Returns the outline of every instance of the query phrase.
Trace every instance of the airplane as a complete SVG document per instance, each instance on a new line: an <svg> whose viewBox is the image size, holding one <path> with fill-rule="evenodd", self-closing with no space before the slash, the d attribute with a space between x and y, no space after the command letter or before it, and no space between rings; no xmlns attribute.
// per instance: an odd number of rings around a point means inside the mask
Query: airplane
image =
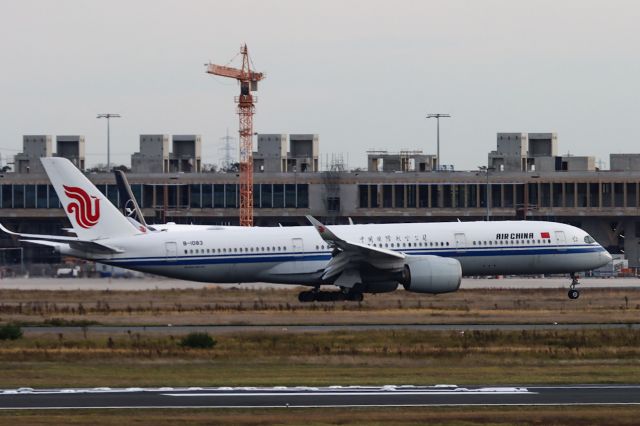
<svg viewBox="0 0 640 426"><path fill-rule="evenodd" d="M61 236L15 233L0 225L1 230L26 242L52 247L62 254L171 278L214 283L238 283L261 282L309 286L310 290L302 291L298 297L301 302L346 300L362 302L364 293L383 293L395 291L400 285L408 292L436 294L458 291L463 276L495 275L570 274L571 280L568 297L576 300L579 296L577 273L601 267L611 261L611 255L586 232L571 225L542 221L446 222L418 223L326 225L308 215L311 226L252 227L188 226L150 230L146 226L127 218L66 158L49 157L40 159L77 236ZM337 286L337 291L321 291L319 286Z"/></svg>

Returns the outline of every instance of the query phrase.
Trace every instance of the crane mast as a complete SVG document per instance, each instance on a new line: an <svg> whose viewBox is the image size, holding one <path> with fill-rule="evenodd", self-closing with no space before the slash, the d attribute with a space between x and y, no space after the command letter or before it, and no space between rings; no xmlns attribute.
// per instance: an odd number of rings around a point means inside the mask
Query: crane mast
<svg viewBox="0 0 640 426"><path fill-rule="evenodd" d="M246 44L241 46L240 53L242 57L242 68L236 68L208 63L206 73L236 79L240 86L240 95L234 98L237 105L237 113L239 117L239 155L240 177L240 226L253 226L253 116L255 112L255 103L258 97L251 94L258 90L258 82L264 78L264 74L252 70L250 58Z"/></svg>

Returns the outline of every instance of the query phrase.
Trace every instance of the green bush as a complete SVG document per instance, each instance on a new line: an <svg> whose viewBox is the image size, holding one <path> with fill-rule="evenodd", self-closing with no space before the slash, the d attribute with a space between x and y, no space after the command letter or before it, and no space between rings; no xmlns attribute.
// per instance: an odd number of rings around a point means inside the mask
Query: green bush
<svg viewBox="0 0 640 426"><path fill-rule="evenodd" d="M213 348L217 344L216 340L211 337L208 333L198 332L192 332L182 338L180 343L182 347L194 348L203 349L209 349Z"/></svg>
<svg viewBox="0 0 640 426"><path fill-rule="evenodd" d="M23 333L19 325L9 323L4 325L5 326L0 327L0 340L14 340L18 339L22 337Z"/></svg>

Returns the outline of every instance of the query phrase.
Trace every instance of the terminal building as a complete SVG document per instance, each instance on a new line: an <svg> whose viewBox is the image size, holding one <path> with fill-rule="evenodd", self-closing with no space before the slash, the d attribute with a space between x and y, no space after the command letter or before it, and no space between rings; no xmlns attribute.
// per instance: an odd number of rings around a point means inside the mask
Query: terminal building
<svg viewBox="0 0 640 426"><path fill-rule="evenodd" d="M257 166L262 168L254 176L254 221L257 226L308 225L305 215L314 215L329 224L347 223L349 217L356 223L493 220L546 220L568 223L583 228L612 253L626 256L630 267L640 268L640 154L610 154L611 170L598 170L590 160L578 166L553 162L553 167L544 167L549 158L575 158L557 155L557 138L556 134L499 133L497 150L489 154L488 171L433 171L435 157L412 152L414 161L402 161L408 155L372 153L372 156L391 155L391 164L363 171L349 171L337 166L321 172L317 164L317 135L307 135L300 151L291 143L302 139L282 134L258 135ZM198 150L191 149L199 140L191 137L188 151L177 151L174 138L173 153L168 153L169 135L141 135L141 151L149 155L148 162L134 167L127 177L149 223L173 222L200 224L238 224L239 209L239 177L237 173L198 173ZM5 173L0 179L0 217L3 224L19 232L55 234L70 226L45 173ZM118 194L113 175L105 173L87 175L109 199L117 204ZM26 247L25 258L28 262L52 261L52 253L47 249ZM0 247L18 247L18 242L0 234ZM187 161L171 166L171 158Z"/></svg>

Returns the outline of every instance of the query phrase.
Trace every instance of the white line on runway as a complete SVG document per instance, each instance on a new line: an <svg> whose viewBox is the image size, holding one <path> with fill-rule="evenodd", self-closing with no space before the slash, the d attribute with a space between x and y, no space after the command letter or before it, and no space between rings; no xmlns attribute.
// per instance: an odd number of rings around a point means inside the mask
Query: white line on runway
<svg viewBox="0 0 640 426"><path fill-rule="evenodd" d="M163 396L184 397L244 397L267 396L378 396L401 395L462 395L466 396L470 395L504 395L521 394L526 395L537 394L537 392L532 392L526 390L514 391L458 390L446 391L378 391L352 392L348 391L334 392L303 392L266 392L246 393L242 392L234 393L164 393Z"/></svg>
<svg viewBox="0 0 640 426"><path fill-rule="evenodd" d="M236 405L221 406L219 405L177 406L162 405L136 406L65 406L31 407L0 407L0 411L15 410L81 410L104 409L211 409L256 409L307 408L383 408L387 407L391 408L398 407L448 407L471 406L640 406L640 402L606 402L596 403L590 402L588 403L461 403L407 404L369 404L325 405Z"/></svg>

